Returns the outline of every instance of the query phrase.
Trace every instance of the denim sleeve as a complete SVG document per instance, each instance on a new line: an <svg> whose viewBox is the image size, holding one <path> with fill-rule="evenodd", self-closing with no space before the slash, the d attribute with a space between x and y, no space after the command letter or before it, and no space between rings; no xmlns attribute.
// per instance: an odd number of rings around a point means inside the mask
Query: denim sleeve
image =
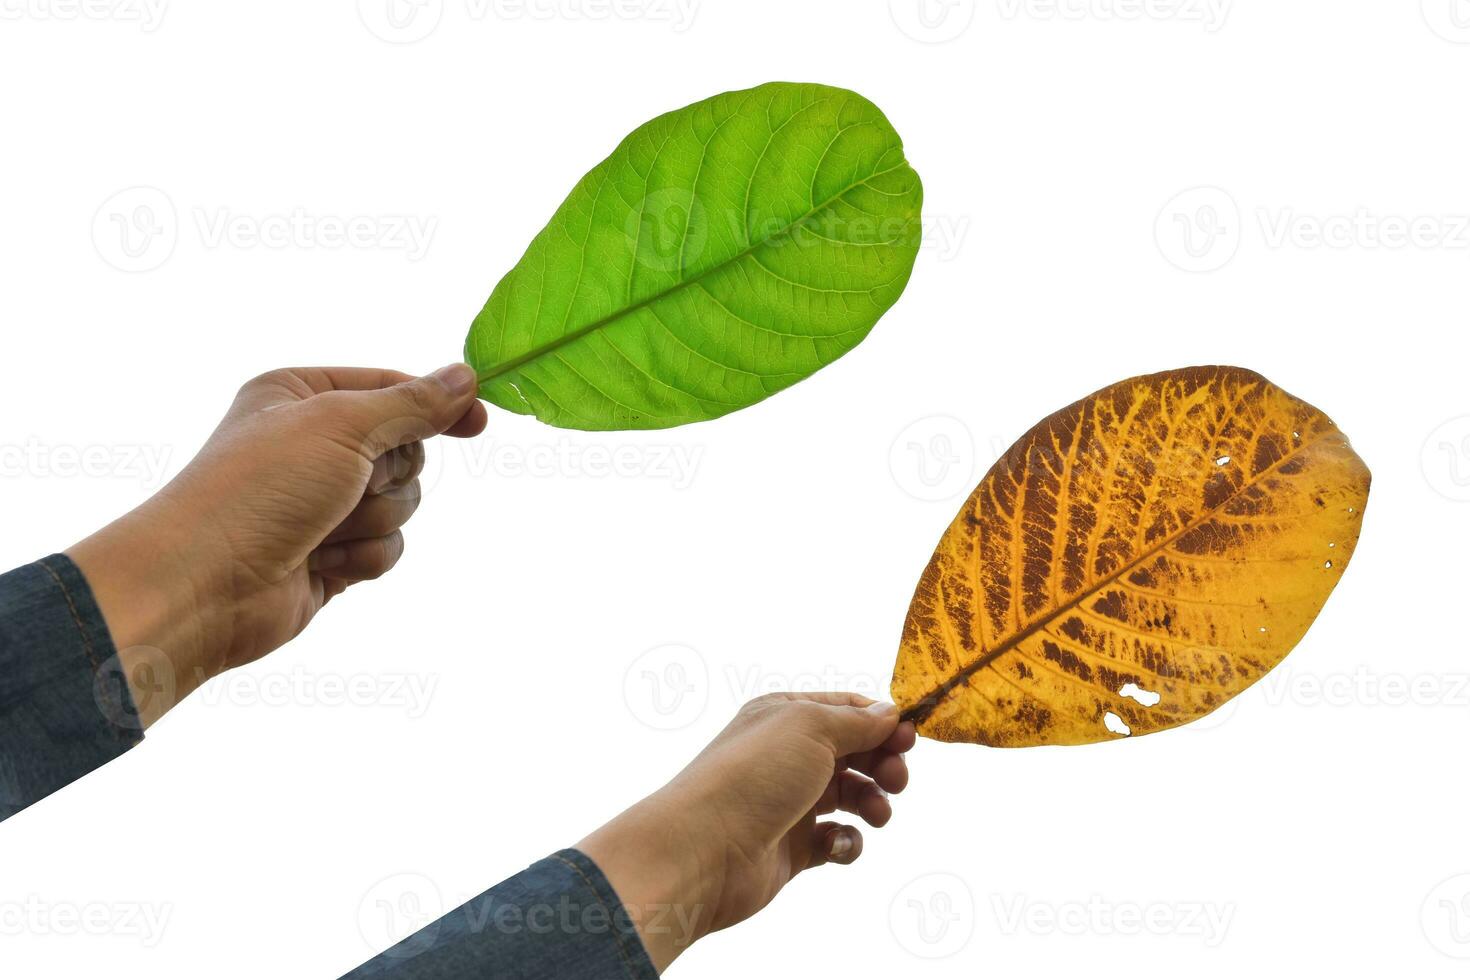
<svg viewBox="0 0 1470 980"><path fill-rule="evenodd" d="M575 980L657 980L658 976L622 903L598 867L578 850L563 850L494 887L343 977L342 980Z"/></svg>
<svg viewBox="0 0 1470 980"><path fill-rule="evenodd" d="M120 678L112 638L91 590L79 569L65 555L56 555L0 576L0 821L128 751L142 739L130 693Z"/></svg>

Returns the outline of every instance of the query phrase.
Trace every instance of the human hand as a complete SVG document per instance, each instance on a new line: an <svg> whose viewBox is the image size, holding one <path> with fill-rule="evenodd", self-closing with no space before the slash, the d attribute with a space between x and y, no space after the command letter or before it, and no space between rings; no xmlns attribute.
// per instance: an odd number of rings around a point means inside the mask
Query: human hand
<svg viewBox="0 0 1470 980"><path fill-rule="evenodd" d="M144 505L67 551L89 580L112 634L143 725L150 724L204 681L224 671L258 659L295 637L336 594L390 571L403 552L402 527L420 503L425 439L441 434L467 438L481 433L487 422L486 408L477 401L474 371L466 365L452 365L422 379L385 369L309 368L273 371L246 384L203 449L178 477Z"/></svg>
<svg viewBox="0 0 1470 980"><path fill-rule="evenodd" d="M897 707L848 694L779 694L759 698L745 705L726 729L672 782L577 845L602 869L633 918L655 966L662 972L688 945L707 934L738 923L760 911L800 872L828 863L850 864L862 854L863 838L858 828L817 818L838 810L856 815L873 827L883 827L893 815L887 794L904 790L909 775L904 756L917 739L912 723L900 723Z"/></svg>

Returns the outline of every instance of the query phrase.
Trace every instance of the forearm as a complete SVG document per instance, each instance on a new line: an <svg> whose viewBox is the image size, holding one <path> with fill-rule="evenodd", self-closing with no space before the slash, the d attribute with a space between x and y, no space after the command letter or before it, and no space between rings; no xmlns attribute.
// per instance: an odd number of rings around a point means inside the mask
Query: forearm
<svg viewBox="0 0 1470 980"><path fill-rule="evenodd" d="M462 980L472 977L554 978L558 980L655 980L658 975L638 937L631 915L594 861L578 851L566 850L547 858L477 897L346 975L342 980Z"/></svg>
<svg viewBox="0 0 1470 980"><path fill-rule="evenodd" d="M66 556L57 555L0 576L0 820L10 816L127 751L143 737L130 692L119 678L115 648L108 628L85 577Z"/></svg>

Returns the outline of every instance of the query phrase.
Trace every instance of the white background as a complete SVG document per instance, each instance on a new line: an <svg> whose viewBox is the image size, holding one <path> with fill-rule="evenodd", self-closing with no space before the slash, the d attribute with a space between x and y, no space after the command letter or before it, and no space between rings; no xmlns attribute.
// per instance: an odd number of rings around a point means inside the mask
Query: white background
<svg viewBox="0 0 1470 980"><path fill-rule="evenodd" d="M1470 698L1463 628L1470 466L1467 316L1470 5L1463 0L1383 2L1220 0L944 0L898 0L620 0L620 7L431 0L395 30L381 1L250 3L0 0L4 385L0 387L5 567L64 548L139 501L198 447L242 381L275 365L347 362L425 371L457 358L470 318L576 180L633 127L665 109L776 78L854 87L886 109L926 183L929 238L907 295L857 352L788 393L716 423L645 435L562 433L497 411L483 440L437 447L433 484L397 573L340 601L298 643L194 696L125 758L0 826L0 970L6 977L336 977L422 922L583 834L676 772L750 695L785 687L885 690L912 585L963 496L1006 445L1051 410L1126 376L1200 363L1243 364L1332 413L1377 476L1357 558L1309 637L1269 680L1202 725L1125 744L1011 752L923 743L911 755L913 786L857 867L805 876L758 919L695 947L671 976L1039 976L1239 978L1291 967L1329 974L1460 977L1470 954L1470 877L1463 754ZM595 447L623 448L624 473L600 476ZM334 247L330 224L359 218L360 241Z"/></svg>

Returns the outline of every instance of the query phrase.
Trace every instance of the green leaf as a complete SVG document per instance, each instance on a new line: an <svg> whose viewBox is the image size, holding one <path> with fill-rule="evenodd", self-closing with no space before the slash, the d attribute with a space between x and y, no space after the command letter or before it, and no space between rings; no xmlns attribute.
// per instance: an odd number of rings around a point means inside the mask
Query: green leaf
<svg viewBox="0 0 1470 980"><path fill-rule="evenodd" d="M878 108L853 92L812 84L772 83L754 89L727 93L659 117L636 130L580 181L516 266L497 286L468 335L466 358L479 372L481 397L502 408L561 427L592 430L661 428L712 419L756 403L814 373L856 346L905 289L920 243L921 181L904 157L901 139Z"/></svg>

